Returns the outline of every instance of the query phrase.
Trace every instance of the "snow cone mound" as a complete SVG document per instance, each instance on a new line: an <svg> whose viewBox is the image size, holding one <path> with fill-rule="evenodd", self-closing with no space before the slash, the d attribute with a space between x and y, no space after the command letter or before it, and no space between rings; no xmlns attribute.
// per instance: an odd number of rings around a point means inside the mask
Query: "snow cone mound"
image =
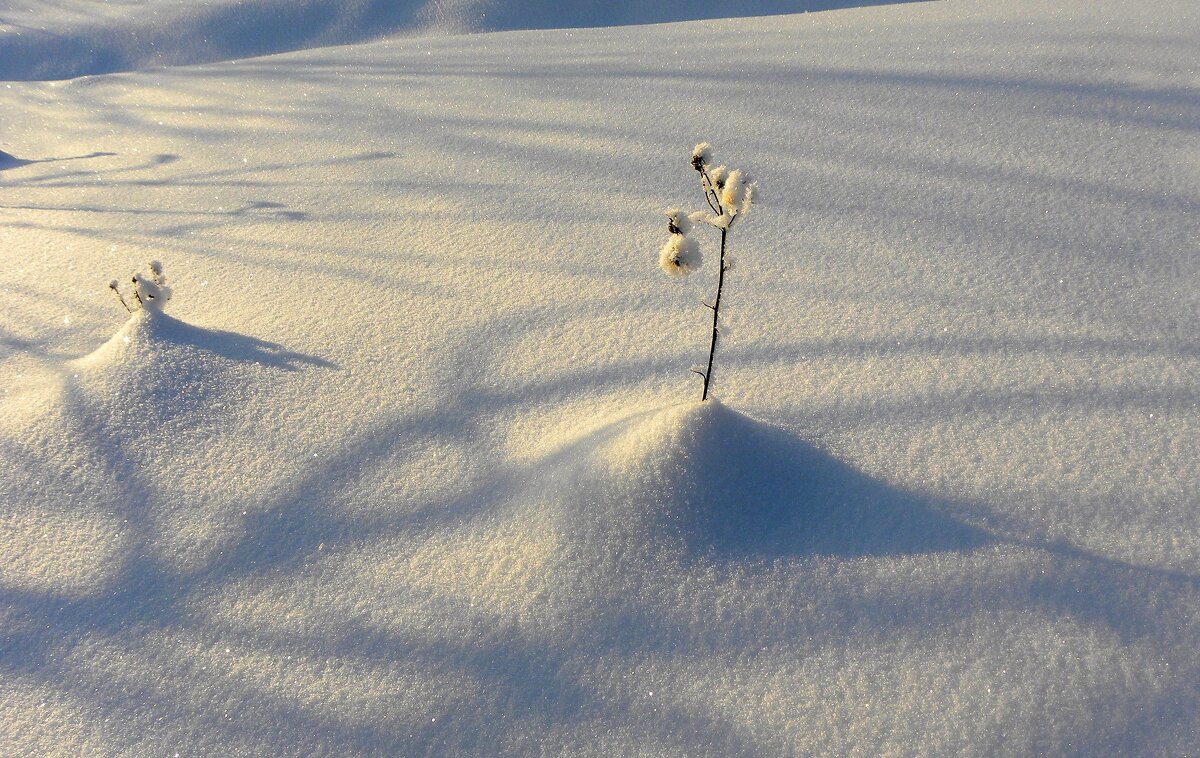
<svg viewBox="0 0 1200 758"><path fill-rule="evenodd" d="M617 555L665 552L718 560L747 560L827 555L848 557L972 549L991 541L987 534L945 515L936 502L890 487L857 471L782 430L746 416L713 399L641 413L590 434L561 453L562 466L553 479L570 483L546 488L561 504L565 541L590 550L600 546Z"/></svg>
<svg viewBox="0 0 1200 758"><path fill-rule="evenodd" d="M109 285L130 311L130 318L113 337L90 354L71 362L75 386L85 401L105 411L113 431L131 431L133 439L145 439L152 430L172 434L194 424L211 422L267 379L268 374L276 370L292 371L303 364L329 366L320 359L286 351L279 345L245 335L195 326L162 312L171 294L158 261L150 264L151 275L134 275L134 288L123 296L115 280Z"/></svg>
<svg viewBox="0 0 1200 758"><path fill-rule="evenodd" d="M91 354L72 362L79 391L88 401L107 410L115 423L114 430L126 429L143 438L154 427L161 431L177 431L182 427L201 422L206 411L220 410L212 406L234 402L246 392L256 368L254 364L268 355L266 344L244 336L196 327L164 313L143 310L135 312L115 335Z"/></svg>
<svg viewBox="0 0 1200 758"><path fill-rule="evenodd" d="M0 484L0 495L27 505L8 514L0 552L10 567L0 571L0 580L11 586L35 589L53 588L58 595L80 596L106 585L138 597L127 556L131 545L173 571L198 572L241 536L250 505L243 492L265 478L261 471L271 461L270 441L256 430L253 400L269 394L301 366L329 366L318 358L285 351L280 346L248 336L192 325L152 307L135 308L119 330L92 353L63 364L47 364L39 375L22 383L0 403L0 433L11 454L20 457L21 465Z"/></svg>

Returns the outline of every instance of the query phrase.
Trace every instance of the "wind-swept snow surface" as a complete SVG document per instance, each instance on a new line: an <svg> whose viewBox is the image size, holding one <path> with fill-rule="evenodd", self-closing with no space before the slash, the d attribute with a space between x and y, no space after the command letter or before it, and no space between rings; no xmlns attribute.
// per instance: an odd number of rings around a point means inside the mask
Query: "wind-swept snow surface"
<svg viewBox="0 0 1200 758"><path fill-rule="evenodd" d="M0 86L4 151L20 158L0 174L0 755L1190 755L1200 750L1200 391L1200 152L1200 10L1184 3L919 3L762 19L401 39L213 65ZM699 236L707 269L669 280L657 268L667 208L694 201L689 150L708 139L759 183L753 222L734 235L711 403L701 404L692 366L706 358L715 249ZM162 313L126 312L107 284L163 261L174 293Z"/></svg>

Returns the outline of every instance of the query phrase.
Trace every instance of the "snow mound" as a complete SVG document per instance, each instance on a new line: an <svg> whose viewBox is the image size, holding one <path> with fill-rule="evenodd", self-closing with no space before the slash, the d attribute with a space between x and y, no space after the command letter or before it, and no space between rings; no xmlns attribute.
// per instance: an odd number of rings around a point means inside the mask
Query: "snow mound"
<svg viewBox="0 0 1200 758"><path fill-rule="evenodd" d="M989 535L944 514L935 501L889 486L858 471L779 428L739 413L713 399L644 412L592 432L555 455L551 481L536 484L559 502L565 541L589 551L599 547L623 556L668 552L698 558L749 560L821 555L848 557L973 549L991 541Z"/></svg>
<svg viewBox="0 0 1200 758"><path fill-rule="evenodd" d="M630 25L729 17L783 14L874 4L864 0L746 0L734 7L716 0L665 3L646 1L549 3L542 0L400 0L388 3L334 0L211 0L195 3L156 1L71 14L70 4L50 11L40 7L29 20L12 11L0 23L0 80L54 80L164 66L231 60L316 47L350 44L389 36Z"/></svg>
<svg viewBox="0 0 1200 758"><path fill-rule="evenodd" d="M265 368L292 371L304 364L329 366L324 360L284 350L278 345L245 335L199 327L160 312L136 311L117 333L95 351L71 363L79 391L92 402L106 409L116 429L125 428L140 436L149 424L183 427L202 421L208 413L220 413L222 405L233 403L252 389Z"/></svg>
<svg viewBox="0 0 1200 758"><path fill-rule="evenodd" d="M126 612L129 604L150 608L163 598L146 588L163 578L202 570L243 537L252 506L245 498L246 489L262 480L249 449L264 444L252 434L254 400L276 390L286 371L331 364L252 337L195 326L160 312L136 311L116 334L89 355L65 363L47 364L4 396L0 408L0 449L19 465L0 481L0 499L13 505L0 520L0 556L6 557L0 573L0 590L66 597L82 600L105 592L121 594L105 613L114 618ZM85 616L98 611L75 609Z"/></svg>

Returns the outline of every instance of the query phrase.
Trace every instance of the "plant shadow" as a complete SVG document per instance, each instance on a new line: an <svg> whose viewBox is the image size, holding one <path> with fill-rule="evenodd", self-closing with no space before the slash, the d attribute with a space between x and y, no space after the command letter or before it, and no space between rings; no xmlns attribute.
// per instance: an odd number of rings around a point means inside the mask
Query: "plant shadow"
<svg viewBox="0 0 1200 758"><path fill-rule="evenodd" d="M288 350L279 344L242 334L196 326L165 314L155 314L154 333L156 337L167 340L174 344L187 346L228 359L241 362L250 362L273 368L289 371L299 370L303 366L312 366L324 368L337 368L337 364L321 357Z"/></svg>
<svg viewBox="0 0 1200 758"><path fill-rule="evenodd" d="M62 157L55 157L39 159L22 159L0 150L0 170L10 169L33 164L92 159L94 158L114 156L118 153L99 151L81 155Z"/></svg>
<svg viewBox="0 0 1200 758"><path fill-rule="evenodd" d="M31 161L20 159L4 151L0 151L0 170L17 167L30 163Z"/></svg>

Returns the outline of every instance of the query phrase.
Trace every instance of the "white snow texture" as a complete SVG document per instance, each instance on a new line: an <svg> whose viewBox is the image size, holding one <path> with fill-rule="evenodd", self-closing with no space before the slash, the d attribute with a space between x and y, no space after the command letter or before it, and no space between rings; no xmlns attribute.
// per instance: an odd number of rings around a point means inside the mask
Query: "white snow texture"
<svg viewBox="0 0 1200 758"><path fill-rule="evenodd" d="M552 3L539 0L114 2L0 1L0 557L0 756L186 756L1183 756L1200 754L1200 153L1200 7L1192 0L949 0L921 3ZM707 358L718 231L695 224L709 265L669 282L656 267L667 206L704 207L687 150L700 140L764 188L747 223L733 226L710 402L687 367ZM107 284L164 289L147 261L161 261L173 292L165 309L124 309Z"/></svg>

